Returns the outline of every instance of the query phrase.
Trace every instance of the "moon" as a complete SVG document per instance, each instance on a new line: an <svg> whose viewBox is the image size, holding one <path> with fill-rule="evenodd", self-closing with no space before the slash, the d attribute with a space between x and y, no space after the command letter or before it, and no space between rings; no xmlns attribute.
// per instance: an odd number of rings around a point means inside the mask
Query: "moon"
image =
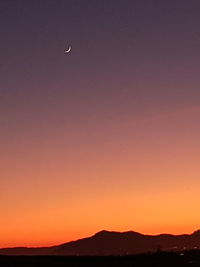
<svg viewBox="0 0 200 267"><path fill-rule="evenodd" d="M69 46L68 49L66 49L64 53L66 54L70 52L72 48L73 47Z"/></svg>

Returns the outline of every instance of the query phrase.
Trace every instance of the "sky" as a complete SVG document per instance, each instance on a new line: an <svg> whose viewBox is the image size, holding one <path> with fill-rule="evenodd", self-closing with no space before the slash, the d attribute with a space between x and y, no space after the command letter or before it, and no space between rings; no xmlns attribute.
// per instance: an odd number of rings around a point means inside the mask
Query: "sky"
<svg viewBox="0 0 200 267"><path fill-rule="evenodd" d="M147 234L171 233L175 234L190 233L200 228L199 204L200 200L200 169L199 165L200 151L200 74L200 19L199 14L200 4L199 0L117 0L17 0L0 0L0 74L0 247L19 246L49 246L89 236L100 230L124 231L131 230ZM70 45L73 49L67 54L63 53Z"/></svg>

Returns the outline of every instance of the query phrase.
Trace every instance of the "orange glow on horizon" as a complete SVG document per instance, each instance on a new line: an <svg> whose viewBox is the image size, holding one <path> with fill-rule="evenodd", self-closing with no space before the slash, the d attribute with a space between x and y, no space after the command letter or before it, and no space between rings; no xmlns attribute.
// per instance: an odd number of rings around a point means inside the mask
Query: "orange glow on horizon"
<svg viewBox="0 0 200 267"><path fill-rule="evenodd" d="M60 145L52 143L51 151L44 142L42 146L43 140L37 145L21 146L21 155L17 156L19 149L13 150L12 156L1 159L7 167L0 171L6 178L1 185L1 198L4 204L1 210L1 224L0 247L21 246L49 246L89 236L102 229L118 231L132 230L148 234L158 234L164 232L175 234L190 233L199 228L200 218L197 211L200 200L199 192L200 188L199 151L198 143L199 135L194 133L200 113L199 108L171 114L162 116L152 120L137 122L137 129L134 123L122 124L120 134L113 135L115 126L102 130L98 142L92 132L86 139L79 139L79 143L68 144L66 140ZM189 133L193 127L193 136ZM107 140L103 139L107 135Z"/></svg>

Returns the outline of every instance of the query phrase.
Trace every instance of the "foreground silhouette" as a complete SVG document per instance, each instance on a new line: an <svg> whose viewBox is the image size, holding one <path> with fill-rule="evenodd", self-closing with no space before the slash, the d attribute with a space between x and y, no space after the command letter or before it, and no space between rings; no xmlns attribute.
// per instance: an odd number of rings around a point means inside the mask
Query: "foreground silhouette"
<svg viewBox="0 0 200 267"><path fill-rule="evenodd" d="M194 251L185 251L184 253L166 252L159 252L152 254L144 254L128 256L78 256L80 257L72 256L0 256L0 266L5 267L15 266L16 267L31 267L35 266L40 267L60 267L64 266L71 267L109 267L158 267L195 267L200 266L200 252L196 250Z"/></svg>
<svg viewBox="0 0 200 267"><path fill-rule="evenodd" d="M81 239L76 241L69 242L61 245L51 247L35 248L31 248L21 247L0 249L0 255L17 255L15 256L24 255L35 255L64 256L122 256L138 254L145 253L153 253L163 251L173 252L177 252L191 250L198 250L200 247L200 230L199 230L190 235L185 234L183 235L177 235L163 234L154 236L152 235L145 235L135 232L131 231L127 232L117 232L101 231L90 237Z"/></svg>

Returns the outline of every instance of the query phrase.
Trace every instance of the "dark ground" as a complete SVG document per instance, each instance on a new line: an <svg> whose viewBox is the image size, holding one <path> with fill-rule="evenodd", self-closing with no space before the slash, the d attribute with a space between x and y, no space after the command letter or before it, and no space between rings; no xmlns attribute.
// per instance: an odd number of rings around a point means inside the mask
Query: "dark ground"
<svg viewBox="0 0 200 267"><path fill-rule="evenodd" d="M181 253L171 253L161 252L153 254L148 254L129 256L124 256L122 257L118 256L98 257L83 257L79 256L75 257L55 256L0 256L0 267L30 267L34 266L39 267L63 267L61 266L70 267L83 267L81 266L94 267L106 266L125 267L162 267L200 267L200 251L189 251L184 253L182 256Z"/></svg>

